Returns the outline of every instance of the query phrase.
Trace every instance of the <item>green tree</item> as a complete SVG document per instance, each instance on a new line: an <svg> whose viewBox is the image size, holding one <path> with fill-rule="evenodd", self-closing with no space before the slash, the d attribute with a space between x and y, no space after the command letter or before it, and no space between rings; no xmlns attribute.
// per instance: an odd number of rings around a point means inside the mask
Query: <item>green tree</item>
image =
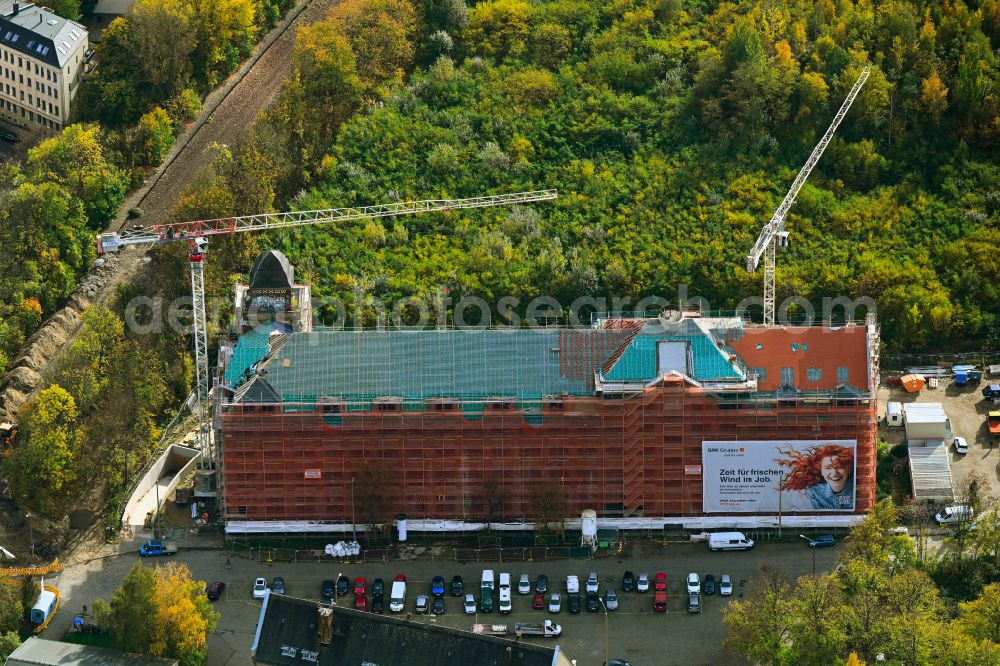
<svg viewBox="0 0 1000 666"><path fill-rule="evenodd" d="M0 659L6 659L11 654L20 646L22 642L17 632L13 631L9 631L0 635Z"/></svg>
<svg viewBox="0 0 1000 666"><path fill-rule="evenodd" d="M726 648L758 664L773 665L786 663L790 647L788 641L793 623L793 602L790 598L791 586L784 572L769 564L763 563L752 580L745 599L732 601L723 608L723 621L727 628Z"/></svg>
<svg viewBox="0 0 1000 666"><path fill-rule="evenodd" d="M21 600L21 587L14 578L0 578L0 635L10 632L17 632L23 619L24 609Z"/></svg>
<svg viewBox="0 0 1000 666"><path fill-rule="evenodd" d="M141 148L143 164L149 166L154 166L163 161L174 142L174 129L172 119L165 110L157 106L151 111L143 115L139 120L137 138Z"/></svg>
<svg viewBox="0 0 1000 666"><path fill-rule="evenodd" d="M470 13L468 26L465 31L464 37L470 51L474 54L479 54L499 59L507 57L516 58L527 52L531 21L534 13L531 5L523 0L489 0L476 5Z"/></svg>

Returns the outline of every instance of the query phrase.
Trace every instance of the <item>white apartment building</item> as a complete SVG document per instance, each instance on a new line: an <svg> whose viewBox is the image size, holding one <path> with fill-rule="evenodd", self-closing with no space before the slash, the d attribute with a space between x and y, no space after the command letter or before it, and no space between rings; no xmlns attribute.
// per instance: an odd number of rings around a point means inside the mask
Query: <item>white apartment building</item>
<svg viewBox="0 0 1000 666"><path fill-rule="evenodd" d="M72 105L77 95L84 71L86 54L89 48L88 32L81 24L59 17L46 8L10 0L0 0L0 118L23 128L30 133L49 133L62 129L68 121Z"/></svg>

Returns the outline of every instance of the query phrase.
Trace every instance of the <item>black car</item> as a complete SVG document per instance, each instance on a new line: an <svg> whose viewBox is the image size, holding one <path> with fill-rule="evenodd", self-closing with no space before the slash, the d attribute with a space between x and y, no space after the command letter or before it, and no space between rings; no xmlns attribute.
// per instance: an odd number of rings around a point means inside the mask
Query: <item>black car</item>
<svg viewBox="0 0 1000 666"><path fill-rule="evenodd" d="M597 593L592 592L587 594L586 605L587 612L598 612L600 609L600 601Z"/></svg>
<svg viewBox="0 0 1000 666"><path fill-rule="evenodd" d="M634 588L635 583L634 574L630 571L626 571L623 576L621 588L623 592L632 592Z"/></svg>
<svg viewBox="0 0 1000 666"><path fill-rule="evenodd" d="M373 597L382 597L384 594L384 581L380 578L375 578L372 583L372 588L371 588Z"/></svg>
<svg viewBox="0 0 1000 666"><path fill-rule="evenodd" d="M611 659L605 662L604 666L631 666L630 662L623 659Z"/></svg>
<svg viewBox="0 0 1000 666"><path fill-rule="evenodd" d="M342 575L337 579L336 588L338 596L343 596L349 593L350 587L350 581L348 577L344 575Z"/></svg>
<svg viewBox="0 0 1000 666"><path fill-rule="evenodd" d="M13 144L17 143L21 140L13 133L8 131L3 131L5 132L0 132L0 139L8 143Z"/></svg>
<svg viewBox="0 0 1000 666"><path fill-rule="evenodd" d="M445 603L443 597L437 596L439 597L434 597L432 604L431 612L436 615L440 615L445 613Z"/></svg>
<svg viewBox="0 0 1000 666"><path fill-rule="evenodd" d="M464 585L462 577L460 575L456 575L452 577L451 586L451 595L453 596L460 597L464 596Z"/></svg>
<svg viewBox="0 0 1000 666"><path fill-rule="evenodd" d="M285 580L281 577L275 577L272 582L271 589L272 593L281 595L285 594Z"/></svg>
<svg viewBox="0 0 1000 666"><path fill-rule="evenodd" d="M321 598L323 602L329 603L333 601L336 586L334 581L328 579L322 582L321 593Z"/></svg>
<svg viewBox="0 0 1000 666"><path fill-rule="evenodd" d="M577 593L567 594L567 608L570 613L575 614L580 612L581 608L581 602L580 595Z"/></svg>
<svg viewBox="0 0 1000 666"><path fill-rule="evenodd" d="M705 595L714 595L716 591L716 582L713 574L707 574L704 579L702 588Z"/></svg>
<svg viewBox="0 0 1000 666"><path fill-rule="evenodd" d="M226 587L225 583L221 581L216 581L209 586L207 590L207 598L210 600L218 600Z"/></svg>
<svg viewBox="0 0 1000 666"><path fill-rule="evenodd" d="M539 574L537 578L535 586L535 592L538 594L545 594L548 590L548 582L547 575L543 574Z"/></svg>
<svg viewBox="0 0 1000 666"><path fill-rule="evenodd" d="M383 596L374 596L372 600L370 608L371 612L378 614L382 614L384 611L384 601Z"/></svg>

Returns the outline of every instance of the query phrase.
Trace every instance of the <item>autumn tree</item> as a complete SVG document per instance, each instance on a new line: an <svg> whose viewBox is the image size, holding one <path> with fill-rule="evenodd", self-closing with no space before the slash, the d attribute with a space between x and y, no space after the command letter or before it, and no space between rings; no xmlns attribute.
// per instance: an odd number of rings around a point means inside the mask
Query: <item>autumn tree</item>
<svg viewBox="0 0 1000 666"><path fill-rule="evenodd" d="M72 498L76 479L74 462L83 434L79 429L77 421L78 413L74 398L63 388L54 384L41 391L24 416L16 447L6 462L6 475L14 492L20 497L27 498L46 512L55 513L67 505Z"/></svg>
<svg viewBox="0 0 1000 666"><path fill-rule="evenodd" d="M149 89L145 93L151 102L165 100L177 94L190 79L193 72L192 55L197 45L197 36L190 11L185 11L180 3L161 0L139 0L133 6L127 17L131 41L136 46L131 55L143 73Z"/></svg>
<svg viewBox="0 0 1000 666"><path fill-rule="evenodd" d="M568 514L568 504L563 484L543 483L536 486L532 489L529 500L530 514L535 524L536 531L548 532L555 523L560 534L564 532L565 520Z"/></svg>
<svg viewBox="0 0 1000 666"><path fill-rule="evenodd" d="M367 90L371 91L388 81L401 81L404 73L413 63L417 22L412 3L405 0L348 0L334 6L327 20L321 24L327 30L336 29L349 40L357 73Z"/></svg>
<svg viewBox="0 0 1000 666"><path fill-rule="evenodd" d="M377 535L381 527L385 528L391 524L401 506L401 499L399 491L399 484L390 468L382 463L368 461L362 464L353 478L352 487L355 515L358 523L364 525L369 534Z"/></svg>
<svg viewBox="0 0 1000 666"><path fill-rule="evenodd" d="M174 141L174 128L172 119L164 109L157 106L152 110L144 115L139 120L137 131L137 139L142 157L142 164L149 166L158 165L166 156Z"/></svg>
<svg viewBox="0 0 1000 666"><path fill-rule="evenodd" d="M723 621L727 628L726 648L759 664L774 665L785 663L789 650L788 640L793 620L793 603L789 596L792 588L785 573L770 563L763 563L754 577L744 599L732 601L723 608Z"/></svg>

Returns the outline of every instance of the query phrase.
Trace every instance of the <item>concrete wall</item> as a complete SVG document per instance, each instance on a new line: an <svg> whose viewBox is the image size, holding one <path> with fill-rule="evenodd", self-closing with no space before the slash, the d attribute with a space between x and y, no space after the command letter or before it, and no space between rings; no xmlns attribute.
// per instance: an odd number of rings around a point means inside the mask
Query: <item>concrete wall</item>
<svg viewBox="0 0 1000 666"><path fill-rule="evenodd" d="M178 470L166 485L160 488L160 500L165 500L176 488L182 478L193 469L200 456L199 450L175 444L169 446L161 456L146 472L128 501L123 512L123 525L131 524L129 519L136 507L154 487L157 482L171 469ZM152 509L155 505L155 498L150 505ZM137 516L141 519L145 516Z"/></svg>

